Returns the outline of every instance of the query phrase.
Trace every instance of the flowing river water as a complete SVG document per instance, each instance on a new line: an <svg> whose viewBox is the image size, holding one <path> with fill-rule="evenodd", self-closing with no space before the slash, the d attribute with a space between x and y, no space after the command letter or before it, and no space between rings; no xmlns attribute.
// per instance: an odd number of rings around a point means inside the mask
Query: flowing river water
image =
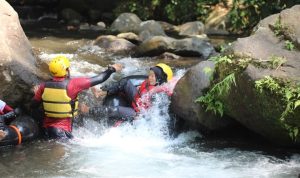
<svg viewBox="0 0 300 178"><path fill-rule="evenodd" d="M248 146L245 140L246 146L236 146L225 140L217 139L209 143L205 137L194 131L185 131L175 136L169 133L169 123L172 117L167 113L170 102L166 97L160 96L152 108L142 113L139 120L131 124L125 124L115 128L108 128L102 123L97 122L89 118L84 118L80 126L75 126L73 132L76 138L68 143L41 140L15 147L2 149L0 156L0 177L90 177L113 178L195 178L203 177L226 178L270 177L277 178L286 178L297 177L300 172L300 155L295 152L286 152L280 149L272 148L267 151L261 147L256 147L255 143ZM134 74L145 74L150 66L160 61L147 58L138 59L129 57L114 57L95 46L91 45L91 41L87 39L81 39L47 37L43 38L29 38L39 58L43 60L48 60L59 54L67 55L71 60L71 75L76 76L86 75L91 76L104 70L107 65L117 62L122 63L125 67L122 73L113 75L110 80L116 80L123 76ZM188 67L197 63L198 59L186 59L185 61L173 60L162 60L175 68L176 77L181 77ZM85 102L89 102L89 98L85 98Z"/></svg>

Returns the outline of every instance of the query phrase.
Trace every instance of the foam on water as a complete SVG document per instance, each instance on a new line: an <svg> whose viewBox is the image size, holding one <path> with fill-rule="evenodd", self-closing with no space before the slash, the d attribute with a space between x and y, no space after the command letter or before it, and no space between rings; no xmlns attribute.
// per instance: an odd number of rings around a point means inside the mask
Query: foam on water
<svg viewBox="0 0 300 178"><path fill-rule="evenodd" d="M83 126L73 130L76 139L65 146L68 150L64 157L59 163L65 166L57 173L57 176L64 175L81 177L146 178L197 178L202 177L229 178L267 177L283 178L296 177L300 172L300 155L296 154L289 158L283 159L274 157L259 151L244 151L237 148L219 148L206 150L201 148L199 139L203 138L198 132L192 131L183 133L173 138L169 132L169 124L173 120L168 113L170 102L169 98L164 95L158 95L152 107L148 110L142 111L137 120L132 124L124 124L115 128L107 128L105 124L105 117L102 122L97 122L85 117ZM126 76L137 72L141 69L147 71L152 64L147 62L132 58L124 58L114 61L123 63L125 66L123 73ZM75 55L70 55L73 71L77 71L79 76L82 74L80 68L85 65L90 68L99 66L87 63L77 59ZM185 73L184 69L176 72L175 76L180 77ZM41 58L50 58L54 55L49 55L41 56Z"/></svg>

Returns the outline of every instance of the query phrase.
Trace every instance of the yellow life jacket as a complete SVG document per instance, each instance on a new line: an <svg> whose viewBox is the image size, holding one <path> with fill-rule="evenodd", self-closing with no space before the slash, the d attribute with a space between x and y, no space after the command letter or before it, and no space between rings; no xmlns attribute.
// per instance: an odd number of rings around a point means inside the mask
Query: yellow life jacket
<svg viewBox="0 0 300 178"><path fill-rule="evenodd" d="M66 80L62 81L49 81L45 83L45 86L44 91L42 97L43 106L45 114L47 117L60 118L73 117L77 115L78 113L78 99L73 100L68 96L67 92L67 88L69 81L70 80Z"/></svg>

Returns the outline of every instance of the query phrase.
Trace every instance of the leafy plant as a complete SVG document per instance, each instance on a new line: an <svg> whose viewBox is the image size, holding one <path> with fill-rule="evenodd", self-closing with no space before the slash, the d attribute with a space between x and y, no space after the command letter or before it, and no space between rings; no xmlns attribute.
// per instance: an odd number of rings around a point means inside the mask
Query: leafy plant
<svg viewBox="0 0 300 178"><path fill-rule="evenodd" d="M269 61L270 65L270 66L272 69L276 69L276 70L285 63L288 61L283 57L275 56L271 56Z"/></svg>
<svg viewBox="0 0 300 178"><path fill-rule="evenodd" d="M295 109L300 106L300 88L298 87L294 87L286 85L280 85L276 80L269 76L267 76L261 80L255 81L255 86L259 93L262 93L266 91L270 91L270 92L279 96L283 98L283 99L286 104L285 109L282 113L280 118L279 119L287 130L288 130L290 136L295 142L299 132L299 127L291 125L292 124L287 123L286 119L289 115L294 113Z"/></svg>
<svg viewBox="0 0 300 178"><path fill-rule="evenodd" d="M286 7L284 2L280 0L276 1L264 0L234 0L233 3L233 7L229 14L229 19L230 31L238 33L242 33L246 31L250 31L262 18L266 17L271 14L274 13L281 11L282 9Z"/></svg>
<svg viewBox="0 0 300 178"><path fill-rule="evenodd" d="M220 63L226 63L231 64L232 63L232 59L231 56L224 56L218 55L220 56L215 56L210 58L209 60L215 62L216 65Z"/></svg>
<svg viewBox="0 0 300 178"><path fill-rule="evenodd" d="M295 46L291 41L287 40L285 42L285 48L290 51L294 50L295 48Z"/></svg>
<svg viewBox="0 0 300 178"><path fill-rule="evenodd" d="M272 92L279 94L281 94L281 88L279 84L271 77L269 76L265 76L265 78L257 81L255 81L255 86L257 90L261 93L263 93L264 90L267 89Z"/></svg>
<svg viewBox="0 0 300 178"><path fill-rule="evenodd" d="M283 34L284 27L283 26L281 23L281 19L279 18L277 18L274 25L274 29L273 30L276 36L278 36L282 34Z"/></svg>
<svg viewBox="0 0 300 178"><path fill-rule="evenodd" d="M206 111L211 111L215 113L216 114L220 114L220 116L223 116L225 108L223 102L218 98L223 95L227 95L230 89L232 84L236 85L234 72L226 77L220 82L214 85L204 96L200 96L196 101L197 102L199 102L205 105L206 107Z"/></svg>

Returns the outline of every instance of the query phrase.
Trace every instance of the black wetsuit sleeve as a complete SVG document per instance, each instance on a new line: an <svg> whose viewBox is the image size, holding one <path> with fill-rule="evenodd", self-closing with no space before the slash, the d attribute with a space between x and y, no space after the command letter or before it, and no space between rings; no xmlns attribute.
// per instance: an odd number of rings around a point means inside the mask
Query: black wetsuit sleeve
<svg viewBox="0 0 300 178"><path fill-rule="evenodd" d="M9 124L17 117L18 113L13 110L14 111L11 111L5 114L0 116L0 118L1 122L7 124L8 125Z"/></svg>
<svg viewBox="0 0 300 178"><path fill-rule="evenodd" d="M98 84L102 83L107 80L110 76L110 75L116 71L114 67L109 66L107 70L94 77L92 77L90 78L91 82L91 86L94 86Z"/></svg>

